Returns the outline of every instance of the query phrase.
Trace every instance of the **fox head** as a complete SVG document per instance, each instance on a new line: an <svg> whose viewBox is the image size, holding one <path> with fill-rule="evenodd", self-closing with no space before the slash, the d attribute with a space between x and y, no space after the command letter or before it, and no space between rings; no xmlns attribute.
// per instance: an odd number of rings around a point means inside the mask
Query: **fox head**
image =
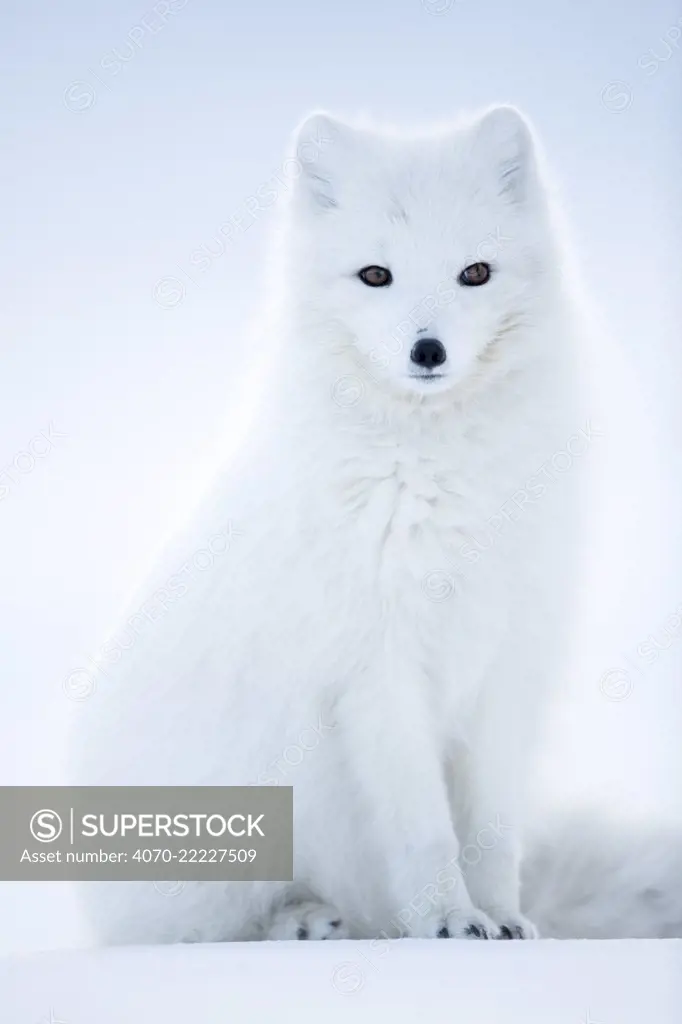
<svg viewBox="0 0 682 1024"><path fill-rule="evenodd" d="M496 107L464 126L415 137L380 134L350 126L324 114L314 114L302 124L295 137L295 159L299 172L290 202L286 242L288 293L314 344L352 355L356 373L365 373L389 391L429 396L452 390L492 365L517 360L518 333L540 317L556 265L546 194L538 172L532 131L514 107Z"/></svg>

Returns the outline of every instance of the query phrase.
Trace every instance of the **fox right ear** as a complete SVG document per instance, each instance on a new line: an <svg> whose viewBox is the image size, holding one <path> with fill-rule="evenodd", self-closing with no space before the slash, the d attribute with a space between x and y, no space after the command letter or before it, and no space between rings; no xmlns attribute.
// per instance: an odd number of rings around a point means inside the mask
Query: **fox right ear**
<svg viewBox="0 0 682 1024"><path fill-rule="evenodd" d="M330 209L338 206L338 197L329 152L331 147L337 145L342 136L346 136L350 131L346 126L324 113L317 113L308 117L301 125L295 135L295 158L299 166L299 188L305 190L311 200L315 205L324 209Z"/></svg>
<svg viewBox="0 0 682 1024"><path fill-rule="evenodd" d="M516 108L509 106L497 106L486 111L474 126L475 144L476 150L482 154L483 161L494 168L496 185L500 194L505 195L513 201L522 201L530 193L535 175L535 146L531 129L527 121Z"/></svg>

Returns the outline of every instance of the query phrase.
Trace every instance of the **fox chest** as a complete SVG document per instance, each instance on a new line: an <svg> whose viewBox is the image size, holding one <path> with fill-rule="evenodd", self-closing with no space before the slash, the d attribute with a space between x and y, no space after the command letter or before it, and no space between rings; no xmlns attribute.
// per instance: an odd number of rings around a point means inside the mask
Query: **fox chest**
<svg viewBox="0 0 682 1024"><path fill-rule="evenodd" d="M345 489L344 520L350 536L345 552L349 569L352 565L355 583L379 610L384 626L398 634L403 630L422 638L425 649L454 643L466 632L480 637L482 620L490 620L504 600L503 570L500 565L499 552L489 551L489 557L470 564L471 540L495 497L471 486L464 474L458 475L432 462L397 465L384 474L357 479Z"/></svg>
<svg viewBox="0 0 682 1024"><path fill-rule="evenodd" d="M354 637L364 637L369 665L377 658L388 665L391 679L404 678L405 685L422 687L426 683L444 722L455 708L458 714L477 688L500 643L506 622L505 591L496 554L474 566L467 565L462 553L485 496L468 495L450 475L428 466L425 471L398 471L356 489L352 508L346 509L352 540L346 548L348 566L345 578L350 620L355 622Z"/></svg>

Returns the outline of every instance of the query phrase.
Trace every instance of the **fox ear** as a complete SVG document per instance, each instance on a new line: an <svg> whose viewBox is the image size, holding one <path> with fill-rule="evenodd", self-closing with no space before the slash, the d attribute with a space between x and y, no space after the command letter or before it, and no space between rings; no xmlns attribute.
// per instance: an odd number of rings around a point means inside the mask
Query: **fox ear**
<svg viewBox="0 0 682 1024"><path fill-rule="evenodd" d="M295 158L298 164L299 188L313 205L326 210L337 207L339 202L336 175L337 169L347 151L352 145L353 129L324 113L316 113L309 116L300 126L295 134Z"/></svg>
<svg viewBox="0 0 682 1024"><path fill-rule="evenodd" d="M516 108L509 106L493 107L480 118L474 127L475 138L474 147L486 164L494 169L499 194L514 202L520 202L527 198L533 186L536 171L535 148L532 131L528 123Z"/></svg>

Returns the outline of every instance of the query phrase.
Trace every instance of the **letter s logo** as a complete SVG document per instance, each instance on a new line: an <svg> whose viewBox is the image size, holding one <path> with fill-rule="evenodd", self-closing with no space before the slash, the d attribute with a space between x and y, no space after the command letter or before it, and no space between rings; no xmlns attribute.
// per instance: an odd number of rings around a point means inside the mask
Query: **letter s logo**
<svg viewBox="0 0 682 1024"><path fill-rule="evenodd" d="M36 812L32 817L29 825L31 833L36 840L43 843L55 841L62 832L63 825L60 816L54 811L47 809L43 809Z"/></svg>

